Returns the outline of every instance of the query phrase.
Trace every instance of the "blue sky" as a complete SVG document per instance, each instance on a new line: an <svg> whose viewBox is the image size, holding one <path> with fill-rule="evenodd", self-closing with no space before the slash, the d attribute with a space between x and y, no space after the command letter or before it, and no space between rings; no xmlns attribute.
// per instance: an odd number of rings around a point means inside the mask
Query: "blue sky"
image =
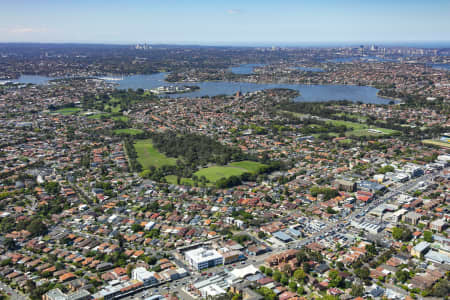
<svg viewBox="0 0 450 300"><path fill-rule="evenodd" d="M239 0L50 0L2 0L0 8L0 42L72 42L133 43L138 42L161 43L238 44L266 44L339 43L364 42L450 41L450 0L392 0L362 1L333 0Z"/></svg>

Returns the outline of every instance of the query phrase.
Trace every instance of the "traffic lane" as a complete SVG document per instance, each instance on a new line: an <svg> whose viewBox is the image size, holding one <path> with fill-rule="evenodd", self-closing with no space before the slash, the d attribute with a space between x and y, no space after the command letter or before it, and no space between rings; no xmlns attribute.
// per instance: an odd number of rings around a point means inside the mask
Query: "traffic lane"
<svg viewBox="0 0 450 300"><path fill-rule="evenodd" d="M11 299L16 300L25 299L25 297L20 295L14 290L12 288L5 284L0 282L0 287L10 298Z"/></svg>

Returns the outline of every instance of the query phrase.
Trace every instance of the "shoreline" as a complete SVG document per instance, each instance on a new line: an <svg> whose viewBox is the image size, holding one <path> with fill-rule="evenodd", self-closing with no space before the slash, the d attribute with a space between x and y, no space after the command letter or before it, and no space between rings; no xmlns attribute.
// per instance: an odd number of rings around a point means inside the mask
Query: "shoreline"
<svg viewBox="0 0 450 300"><path fill-rule="evenodd" d="M244 76L243 80L214 80L192 81L168 81L166 76L163 80L168 83L173 84L184 84L184 85L208 82L223 83L241 83L263 85L293 85L316 86L338 86L361 87L369 87L373 88L377 90L376 95L378 97L385 100L394 101L396 105L402 103L403 100L398 98L393 98L385 96L379 94L381 90L372 85L342 84L322 83L310 83L306 82L302 83L296 82L282 82L278 81L274 82L266 81L260 81L254 82L248 81ZM55 80L79 78L93 78L102 80L112 85L117 89L121 81L123 80L124 76L109 74L110 75L96 76L88 76L80 77L74 76L59 78L54 78L50 77L47 81ZM128 76L144 75L149 76L159 74L163 74L166 72L158 72L160 73L144 74L130 74L125 76ZM172 94L185 94L197 91L195 90L193 91L187 91L179 93L169 93ZM48 77L43 75L25 74L21 75L33 76L37 76ZM389 105L389 103L376 103L383 105ZM291 87L285 87L287 88L296 90L295 88ZM110 78L114 78L114 80L109 80ZM352 101L357 102L358 100Z"/></svg>

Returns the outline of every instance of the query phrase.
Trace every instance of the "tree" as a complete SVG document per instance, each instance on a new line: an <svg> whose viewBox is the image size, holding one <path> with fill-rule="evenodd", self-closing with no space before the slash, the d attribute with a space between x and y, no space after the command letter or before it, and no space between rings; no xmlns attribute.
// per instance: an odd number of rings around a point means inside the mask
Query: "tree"
<svg viewBox="0 0 450 300"><path fill-rule="evenodd" d="M409 273L408 271L398 270L395 274L395 275L397 279L398 280L403 283L407 281L409 277Z"/></svg>
<svg viewBox="0 0 450 300"><path fill-rule="evenodd" d="M297 290L297 294L302 295L304 294L304 287L300 285L301 286L298 286Z"/></svg>
<svg viewBox="0 0 450 300"><path fill-rule="evenodd" d="M370 254L372 255L376 255L377 253L376 246L372 243L373 244L368 244L365 246L365 250Z"/></svg>
<svg viewBox="0 0 450 300"><path fill-rule="evenodd" d="M367 267L363 267L355 270L355 275L362 279L363 280L365 280L369 278L370 272L368 268Z"/></svg>
<svg viewBox="0 0 450 300"><path fill-rule="evenodd" d="M280 283L283 285L288 285L289 281L288 276L287 278L286 274L284 274L281 276Z"/></svg>
<svg viewBox="0 0 450 300"><path fill-rule="evenodd" d="M436 283L432 289L432 295L436 297L445 297L449 295L450 291L450 283L448 280L444 279L437 283Z"/></svg>
<svg viewBox="0 0 450 300"><path fill-rule="evenodd" d="M304 250L299 251L296 255L296 256L298 263L301 263L307 261L308 259L307 255Z"/></svg>
<svg viewBox="0 0 450 300"><path fill-rule="evenodd" d="M327 295L325 295L317 299L322 300L339 300L339 297L337 296Z"/></svg>
<svg viewBox="0 0 450 300"><path fill-rule="evenodd" d="M302 266L302 270L307 274L310 272L311 268L312 267L308 264L310 263L303 263Z"/></svg>
<svg viewBox="0 0 450 300"><path fill-rule="evenodd" d="M339 287L343 286L344 282L343 278L340 275L339 277L339 272L336 270L331 270L329 273L329 279L330 277L329 285L332 287Z"/></svg>
<svg viewBox="0 0 450 300"><path fill-rule="evenodd" d="M364 286L360 284L353 284L352 286L351 293L350 291L351 296L356 297L362 297L364 294Z"/></svg>
<svg viewBox="0 0 450 300"><path fill-rule="evenodd" d="M39 219L34 219L26 228L31 234L33 236L38 236L45 235L47 232L47 226Z"/></svg>
<svg viewBox="0 0 450 300"><path fill-rule="evenodd" d="M336 214L337 213L332 207L328 206L326 210L327 213L330 214Z"/></svg>
<svg viewBox="0 0 450 300"><path fill-rule="evenodd" d="M296 282L292 281L290 282L289 283L289 289L294 292L296 292L297 288L297 286Z"/></svg>
<svg viewBox="0 0 450 300"><path fill-rule="evenodd" d="M256 291L262 295L263 295L265 300L275 300L277 299L277 295L270 289L266 287L262 287Z"/></svg>
<svg viewBox="0 0 450 300"><path fill-rule="evenodd" d="M276 270L276 272L275 270L272 277L275 281L280 282L282 275L280 271Z"/></svg>
<svg viewBox="0 0 450 300"><path fill-rule="evenodd" d="M60 190L59 183L57 182L46 182L44 185L45 190L50 194L54 195L58 194L59 190Z"/></svg>
<svg viewBox="0 0 450 300"><path fill-rule="evenodd" d="M143 226L139 225L141 224L136 224L136 223L132 225L131 228L133 232L138 232L143 230Z"/></svg>
<svg viewBox="0 0 450 300"><path fill-rule="evenodd" d="M134 269L134 266L135 268L134 264L128 264L127 267L127 275L130 279L131 277L132 270Z"/></svg>
<svg viewBox="0 0 450 300"><path fill-rule="evenodd" d="M424 231L423 236L425 241L430 243L433 242L433 235L431 231Z"/></svg>
<svg viewBox="0 0 450 300"><path fill-rule="evenodd" d="M122 250L126 242L126 241L122 234L119 234L117 237L119 244L119 248Z"/></svg>
<svg viewBox="0 0 450 300"><path fill-rule="evenodd" d="M15 239L10 238L6 238L4 241L4 243L5 247L9 250L14 250L16 248L16 244L14 240Z"/></svg>
<svg viewBox="0 0 450 300"><path fill-rule="evenodd" d="M259 270L262 272L260 273L265 273L266 268L264 267L266 266L261 265L259 268Z"/></svg>
<svg viewBox="0 0 450 300"><path fill-rule="evenodd" d="M287 264L283 266L283 270L282 271L289 276L293 275L292 274L292 270L290 265Z"/></svg>
<svg viewBox="0 0 450 300"><path fill-rule="evenodd" d="M265 271L265 275L270 276L272 276L273 272L274 271L270 268L266 268Z"/></svg>
<svg viewBox="0 0 450 300"><path fill-rule="evenodd" d="M377 172L383 174L384 174L388 172L392 172L396 169L394 167L390 165L387 165L383 167L378 169Z"/></svg>
<svg viewBox="0 0 450 300"><path fill-rule="evenodd" d="M304 282L304 281L307 276L303 269L297 269L294 273L293 275L294 279L298 282Z"/></svg>
<svg viewBox="0 0 450 300"><path fill-rule="evenodd" d="M392 235L394 239L403 241L407 241L411 240L412 236L412 231L405 227L394 227L392 231Z"/></svg>

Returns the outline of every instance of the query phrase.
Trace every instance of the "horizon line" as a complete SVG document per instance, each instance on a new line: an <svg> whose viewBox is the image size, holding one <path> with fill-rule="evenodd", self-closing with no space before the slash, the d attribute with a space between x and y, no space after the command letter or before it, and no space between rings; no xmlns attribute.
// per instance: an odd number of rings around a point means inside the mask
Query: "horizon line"
<svg viewBox="0 0 450 300"><path fill-rule="evenodd" d="M127 46L143 44L158 46L205 46L240 47L294 47L331 46L346 47L358 45L370 45L387 46L412 47L421 45L422 46L433 44L448 47L450 47L450 40L401 40L372 41L366 40L368 41L310 41L288 42L263 41L259 42L237 42L215 41L202 42L196 41L157 41L153 42L149 41L76 41L0 41L0 44L41 44L68 45L72 44L77 45L100 45L123 46Z"/></svg>

